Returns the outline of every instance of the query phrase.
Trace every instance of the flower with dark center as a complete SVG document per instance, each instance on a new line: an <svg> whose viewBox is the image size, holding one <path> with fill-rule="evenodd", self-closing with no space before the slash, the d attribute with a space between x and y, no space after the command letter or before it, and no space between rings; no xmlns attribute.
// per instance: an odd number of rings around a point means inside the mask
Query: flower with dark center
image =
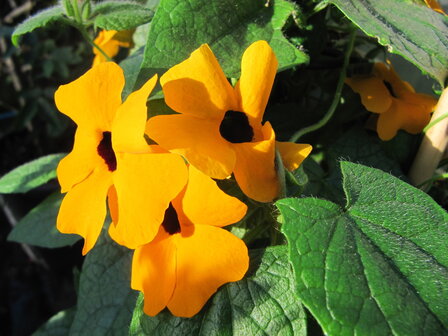
<svg viewBox="0 0 448 336"><path fill-rule="evenodd" d="M97 65L82 76L69 84L60 86L55 94L55 101L59 110L71 118L78 125L73 149L59 164L57 172L62 191L67 193L62 201L57 220L57 227L61 232L78 234L85 238L83 254L85 254L94 246L101 231L106 214L106 199L108 199L113 222L110 226L110 230L120 236L120 243L131 248L144 244L152 240L157 233L166 208L171 201L184 187L187 180L187 169L183 160L179 155L159 151L158 146L150 146L145 142L144 134L147 112L146 101L158 78L153 77L138 90L129 95L125 102L121 102L121 94L124 84L123 70L113 62L105 62Z"/></svg>
<svg viewBox="0 0 448 336"><path fill-rule="evenodd" d="M263 116L277 70L278 63L274 53L266 41L257 41L250 45L243 54L241 65L241 76L235 87L231 86L209 46L205 44L194 51L188 59L172 67L160 79L166 103L179 114L171 115L160 115L150 118L147 125L148 136L166 149L184 156L188 162L212 178L223 179L233 174L242 191L252 199L262 202L270 202L279 195L279 183L274 163L276 146L280 152L286 167L297 168L311 151L311 145L288 143L277 146L274 131L269 122L262 124Z"/></svg>
<svg viewBox="0 0 448 336"><path fill-rule="evenodd" d="M398 130L402 129L410 133L415 134L420 133L430 120L430 114L434 109L437 102L433 97L425 94L416 93L414 89L408 82L402 81L392 67L383 63L375 63L371 76L359 76L346 79L346 83L356 92L360 94L362 103L368 111L379 114L377 124L377 133L381 140L390 140L396 135Z"/></svg>

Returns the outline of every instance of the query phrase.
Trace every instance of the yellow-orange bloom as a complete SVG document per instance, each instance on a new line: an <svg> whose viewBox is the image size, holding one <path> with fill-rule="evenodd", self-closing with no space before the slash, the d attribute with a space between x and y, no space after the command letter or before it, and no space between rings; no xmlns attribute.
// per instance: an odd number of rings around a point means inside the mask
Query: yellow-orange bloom
<svg viewBox="0 0 448 336"><path fill-rule="evenodd" d="M188 185L171 203L165 214L163 222L155 239L147 245L137 248L133 257L131 287L144 293L144 312L153 317L166 307L176 316L190 317L198 313L205 303L222 284L242 279L248 268L249 259L247 248L243 241L221 227L234 223L242 218L247 210L245 204L221 191L214 181L190 165Z"/></svg>
<svg viewBox="0 0 448 336"><path fill-rule="evenodd" d="M415 93L414 89L408 82L402 81L392 67L382 63L375 63L372 76L355 77L346 79L346 83L356 92L360 94L362 103L368 111L379 114L377 125L377 133L382 140L391 140L400 128L410 133L415 134L420 133L430 120L430 114L434 110L437 100L426 94Z"/></svg>
<svg viewBox="0 0 448 336"><path fill-rule="evenodd" d="M112 58L118 54L120 47L124 47L128 48L132 46L132 38L133 30L118 31L112 30L103 30L98 33L98 35L93 42L100 47L106 54L110 58ZM94 46L93 51L95 56L93 62L93 66L107 61L106 57L96 48Z"/></svg>
<svg viewBox="0 0 448 336"><path fill-rule="evenodd" d="M85 238L83 254L87 253L94 245L100 233L106 214L106 199L109 195L111 213L120 214L119 222L111 224L121 233L123 243L132 249L152 240L157 233L166 209L171 201L184 187L187 181L188 173L183 160L180 156L162 151L156 146L149 146L144 139L144 133L147 113L146 100L156 83L156 76L147 81L140 90L133 93L122 104L121 95L124 84L123 70L113 62L105 62L97 65L73 82L59 87L55 94L55 101L59 110L73 120L77 125L73 150L58 164L57 175L62 191L67 193L62 202L57 220L57 227L61 232L78 234ZM146 225L138 226L143 221Z"/></svg>
<svg viewBox="0 0 448 336"><path fill-rule="evenodd" d="M166 149L184 155L190 163L210 177L221 179L225 178L233 172L236 180L244 193L253 199L263 202L270 202L278 195L279 187L274 164L276 142L274 132L269 121L262 125L263 114L269 97L278 65L276 57L269 45L264 41L257 41L247 48L242 58L240 79L234 88L230 85L209 46L205 44L194 51L188 59L168 70L160 79L166 103L179 114L157 116L149 119L147 126L148 135ZM311 151L311 146L303 144L290 144L280 148L292 162L285 162L286 167L297 167Z"/></svg>
<svg viewBox="0 0 448 336"><path fill-rule="evenodd" d="M440 5L437 0L425 0L426 5L430 8L442 14L444 14L446 15L443 9Z"/></svg>

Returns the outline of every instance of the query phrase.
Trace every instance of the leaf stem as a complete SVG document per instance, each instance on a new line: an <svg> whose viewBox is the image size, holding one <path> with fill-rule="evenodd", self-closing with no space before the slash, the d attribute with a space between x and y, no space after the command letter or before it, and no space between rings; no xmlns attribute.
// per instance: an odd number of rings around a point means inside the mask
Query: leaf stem
<svg viewBox="0 0 448 336"><path fill-rule="evenodd" d="M442 93L437 104L436 108L429 125L434 125L428 129L424 136L409 172L409 176L410 180L414 185L421 186L423 183L431 178L440 161L448 143L448 118L442 118L448 110L448 86Z"/></svg>
<svg viewBox="0 0 448 336"><path fill-rule="evenodd" d="M353 50L355 40L356 36L356 29L352 29L352 30L349 36L349 40L345 54L343 63L334 96L333 100L329 108L323 118L315 124L309 126L299 130L290 138L289 142L297 142L300 138L309 133L317 130L324 126L330 120L334 113L339 103L343 87L346 77L346 72L350 57Z"/></svg>

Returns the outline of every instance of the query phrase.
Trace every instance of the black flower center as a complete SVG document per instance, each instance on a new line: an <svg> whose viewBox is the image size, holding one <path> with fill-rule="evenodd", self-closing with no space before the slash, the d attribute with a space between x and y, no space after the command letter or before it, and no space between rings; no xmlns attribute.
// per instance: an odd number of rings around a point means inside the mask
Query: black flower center
<svg viewBox="0 0 448 336"><path fill-rule="evenodd" d="M389 92L392 97L397 98L397 95L396 95L392 86L391 83L387 82L388 81L383 80L383 82Z"/></svg>
<svg viewBox="0 0 448 336"><path fill-rule="evenodd" d="M229 110L226 113L221 123L219 128L221 136L228 141L232 143L239 143L248 142L252 141L254 134L253 130L245 113L242 112Z"/></svg>
<svg viewBox="0 0 448 336"><path fill-rule="evenodd" d="M164 221L163 219L162 226L167 233L171 235L181 232L180 224L178 218L176 211L174 208L170 202L169 206L165 212Z"/></svg>
<svg viewBox="0 0 448 336"><path fill-rule="evenodd" d="M99 144L97 148L97 151L99 155L105 162L108 167L109 171L111 171L112 172L116 170L117 164L116 157L112 147L111 137L111 133L109 132L103 132L103 137Z"/></svg>

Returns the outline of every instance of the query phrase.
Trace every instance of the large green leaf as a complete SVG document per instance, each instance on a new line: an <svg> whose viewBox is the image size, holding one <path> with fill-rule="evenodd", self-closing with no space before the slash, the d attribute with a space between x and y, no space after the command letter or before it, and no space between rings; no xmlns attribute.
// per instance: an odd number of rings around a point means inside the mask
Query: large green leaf
<svg viewBox="0 0 448 336"><path fill-rule="evenodd" d="M81 335L127 335L133 310L138 293L130 289L131 251L112 242L108 236L106 227L102 235L93 250L89 252L84 262L81 274L78 293L77 311L70 331L70 336Z"/></svg>
<svg viewBox="0 0 448 336"><path fill-rule="evenodd" d="M64 11L62 7L58 5L58 6L51 7L41 11L35 14L18 25L14 31L11 38L14 45L17 46L21 36L32 31L37 28L43 27L49 24L49 23L57 21L63 18Z"/></svg>
<svg viewBox="0 0 448 336"><path fill-rule="evenodd" d="M92 16L94 16L94 22L96 26L108 30L125 30L134 28L138 26L149 22L155 13L148 8L135 2L127 1L103 1L93 7Z"/></svg>
<svg viewBox="0 0 448 336"><path fill-rule="evenodd" d="M343 184L348 204L343 208L329 201L311 198L297 199L282 199L276 203L282 215L283 230L289 242L290 258L293 265L299 297L317 319L327 334L334 335L440 335L448 333L448 247L448 214L427 195L421 191L394 177L379 170L348 162L342 162Z"/></svg>
<svg viewBox="0 0 448 336"><path fill-rule="evenodd" d="M61 311L53 316L42 326L38 330L31 335L34 336L67 336L69 333L69 331L77 308L73 307L63 311Z"/></svg>
<svg viewBox="0 0 448 336"><path fill-rule="evenodd" d="M291 269L288 263L286 245L262 250L252 251L251 256L251 267L248 274L243 280L226 285L219 290L199 314L189 319L174 317L166 310L153 318L146 316L142 311L143 299L139 298L131 326L130 335L208 335L285 335L298 336L306 334L305 314L300 303L294 295L294 281Z"/></svg>
<svg viewBox="0 0 448 336"><path fill-rule="evenodd" d="M56 177L56 168L60 160L66 154L51 154L32 161L22 165L16 168L2 177L0 180L0 193L24 193L43 184Z"/></svg>
<svg viewBox="0 0 448 336"><path fill-rule="evenodd" d="M267 40L274 50L279 61L280 70L309 61L306 54L288 41L282 34L282 29L287 19L297 10L293 4L285 0L270 1L269 5L265 6L265 2L258 0L234 0L230 1L214 0L205 1L199 0L161 0L151 24L146 48L142 65L144 69L166 69L180 62L189 57L190 53L204 43L208 43L219 60L226 74L230 77L238 77L241 57L245 49L253 42L257 40Z"/></svg>
<svg viewBox="0 0 448 336"><path fill-rule="evenodd" d="M318 320L325 332L331 335L390 335L440 335L448 333L448 269L448 214L423 192L392 176L378 170L347 162L341 163L347 202L345 209L329 201L311 198L297 199L284 199L277 202L284 223L282 229L288 239L290 251L290 259L293 265L297 283L297 292L300 298Z"/></svg>
<svg viewBox="0 0 448 336"><path fill-rule="evenodd" d="M32 210L16 224L8 236L8 240L42 247L53 248L61 247L71 245L80 239L80 236L72 234L61 234L56 228L56 219L63 195L58 193L50 196Z"/></svg>
<svg viewBox="0 0 448 336"><path fill-rule="evenodd" d="M423 5L419 5L405 0L330 0L352 21L362 29L366 34L377 38L380 44L386 46L390 52L399 54L433 77L443 86L448 74L448 18Z"/></svg>

